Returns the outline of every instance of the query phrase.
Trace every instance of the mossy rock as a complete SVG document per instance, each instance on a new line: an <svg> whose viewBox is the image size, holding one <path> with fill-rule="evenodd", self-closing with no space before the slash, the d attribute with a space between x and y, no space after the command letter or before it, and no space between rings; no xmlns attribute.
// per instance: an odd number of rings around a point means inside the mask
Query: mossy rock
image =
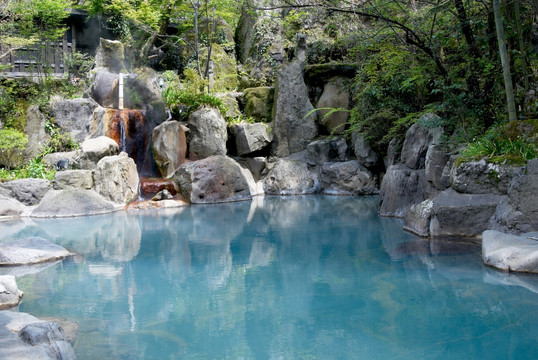
<svg viewBox="0 0 538 360"><path fill-rule="evenodd" d="M305 69L305 82L308 84L322 84L332 78L336 76L352 78L355 76L358 66L357 64L339 63L330 63L326 64L319 64L307 65Z"/></svg>
<svg viewBox="0 0 538 360"><path fill-rule="evenodd" d="M245 113L247 117L252 117L258 121L267 122L271 121L272 117L272 110L274 98L274 87L257 87L255 88L249 88L244 91L245 99Z"/></svg>
<svg viewBox="0 0 538 360"><path fill-rule="evenodd" d="M235 67L236 63L235 58L224 50L223 47L217 44L213 44L212 49L212 54L211 59L214 65L213 71L214 71L212 90L216 92L225 92L237 89L238 85L238 79L237 72ZM200 57L202 61L201 65L204 69L207 59L207 49L203 49Z"/></svg>

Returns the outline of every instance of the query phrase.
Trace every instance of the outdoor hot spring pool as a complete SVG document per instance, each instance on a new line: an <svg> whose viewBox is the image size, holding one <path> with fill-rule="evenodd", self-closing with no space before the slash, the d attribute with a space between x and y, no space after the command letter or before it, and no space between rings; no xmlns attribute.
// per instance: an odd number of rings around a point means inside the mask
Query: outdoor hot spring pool
<svg viewBox="0 0 538 360"><path fill-rule="evenodd" d="M120 213L84 218L0 223L0 232L3 240L29 236L41 236L80 254L60 263L43 265L46 269L36 274L34 268L19 268L18 285L25 293L19 309L41 318L62 318L77 323L80 330L73 346L79 359L525 359L538 359L538 276L507 274L485 267L481 261L479 245L466 243L428 242L403 232L400 220L377 217L378 198L374 197L306 197L267 197L248 202L186 207L182 209Z"/></svg>

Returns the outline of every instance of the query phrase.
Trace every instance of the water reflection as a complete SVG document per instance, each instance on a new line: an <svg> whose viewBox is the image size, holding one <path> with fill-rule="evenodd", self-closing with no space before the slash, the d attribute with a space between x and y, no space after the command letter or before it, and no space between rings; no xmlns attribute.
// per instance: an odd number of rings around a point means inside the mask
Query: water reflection
<svg viewBox="0 0 538 360"><path fill-rule="evenodd" d="M24 225L6 224L8 238L33 235L42 236L81 254L36 274L25 275L17 280L25 295L21 310L40 316L62 316L79 322L80 334L75 347L79 359L184 358L320 358L325 359L360 358L507 358L517 353L536 358L538 287L537 277L508 275L483 267L477 245L425 241L402 232L399 220L377 218L377 197L305 197L267 197L248 202L116 214L80 219L38 220Z"/></svg>

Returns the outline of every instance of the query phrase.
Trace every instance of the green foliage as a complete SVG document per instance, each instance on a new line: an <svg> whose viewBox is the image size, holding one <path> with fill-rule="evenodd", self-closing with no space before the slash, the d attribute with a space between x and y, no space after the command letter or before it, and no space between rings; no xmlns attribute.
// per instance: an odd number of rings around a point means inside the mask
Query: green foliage
<svg viewBox="0 0 538 360"><path fill-rule="evenodd" d="M85 78L88 73L91 69L94 62L94 58L87 54L76 51L70 53L64 54L63 60L68 72L69 77L73 80L78 77L78 81Z"/></svg>
<svg viewBox="0 0 538 360"><path fill-rule="evenodd" d="M283 21L283 25L285 36L288 41L293 42L298 32L303 28L305 24L305 20L309 19L309 14L305 11L291 10L285 17Z"/></svg>
<svg viewBox="0 0 538 360"><path fill-rule="evenodd" d="M7 167L8 170L15 166L18 161L22 158L28 140L25 134L17 130L9 128L4 129L0 130L0 165Z"/></svg>

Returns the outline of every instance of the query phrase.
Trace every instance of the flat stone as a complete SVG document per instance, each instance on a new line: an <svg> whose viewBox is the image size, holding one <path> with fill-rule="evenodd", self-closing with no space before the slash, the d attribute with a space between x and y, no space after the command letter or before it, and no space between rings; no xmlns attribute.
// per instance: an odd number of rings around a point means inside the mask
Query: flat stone
<svg viewBox="0 0 538 360"><path fill-rule="evenodd" d="M538 238L534 237L520 236L502 233L494 230L485 230L482 235L482 255L484 263L499 269L507 271L538 273Z"/></svg>
<svg viewBox="0 0 538 360"><path fill-rule="evenodd" d="M93 185L93 175L91 170L68 170L64 171L60 171L56 172L55 178L53 182L53 190L78 189L91 189Z"/></svg>
<svg viewBox="0 0 538 360"><path fill-rule="evenodd" d="M58 245L52 243L45 239L38 237L30 237L24 239L0 243L0 266L25 265L57 260L73 255L73 253Z"/></svg>
<svg viewBox="0 0 538 360"><path fill-rule="evenodd" d="M9 308L14 307L18 305L24 293L18 289L16 282L15 276L11 275L0 275L0 310Z"/></svg>

